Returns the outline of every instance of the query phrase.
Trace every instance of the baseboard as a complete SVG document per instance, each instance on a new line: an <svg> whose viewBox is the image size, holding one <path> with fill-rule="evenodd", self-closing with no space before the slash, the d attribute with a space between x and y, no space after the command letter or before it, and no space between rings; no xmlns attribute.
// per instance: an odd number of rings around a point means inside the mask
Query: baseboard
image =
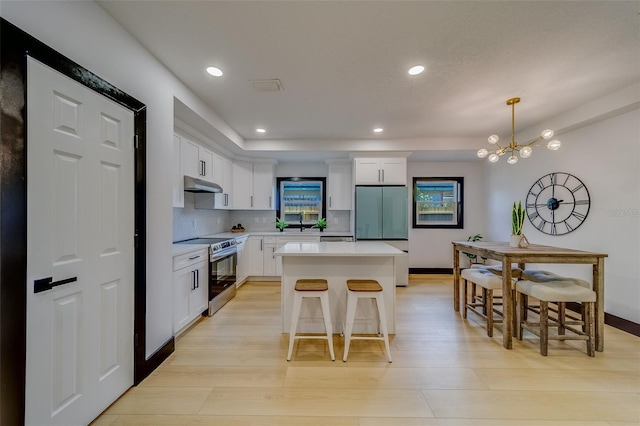
<svg viewBox="0 0 640 426"><path fill-rule="evenodd" d="M435 274L453 274L453 269L451 268L409 268L409 274L424 274L428 275Z"/></svg>
<svg viewBox="0 0 640 426"><path fill-rule="evenodd" d="M640 324L630 321L625 319L605 312L605 324L634 335L640 337ZM581 311L581 304L571 302L566 304L567 308L575 312L580 313Z"/></svg>
<svg viewBox="0 0 640 426"><path fill-rule="evenodd" d="M135 381L134 385L138 385L145 378L158 367L175 351L175 339L173 336L155 352L141 365L136 365L136 368L140 369L140 371L135 372L134 377L135 377Z"/></svg>

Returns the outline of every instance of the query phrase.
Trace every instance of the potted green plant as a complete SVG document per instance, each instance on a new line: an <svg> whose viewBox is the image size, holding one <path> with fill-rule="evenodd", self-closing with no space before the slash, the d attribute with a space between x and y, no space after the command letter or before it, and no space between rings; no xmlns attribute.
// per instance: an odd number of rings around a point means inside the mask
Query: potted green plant
<svg viewBox="0 0 640 426"><path fill-rule="evenodd" d="M276 226L282 233L284 230L284 228L288 227L289 223L286 221L282 219L278 218L276 218Z"/></svg>
<svg viewBox="0 0 640 426"><path fill-rule="evenodd" d="M315 227L319 228L320 232L323 232L324 228L326 228L327 224L326 218L320 218L313 227Z"/></svg>
<svg viewBox="0 0 640 426"><path fill-rule="evenodd" d="M511 218L512 218L512 233L510 241L510 247L524 247L528 246L528 242L522 231L523 231L524 222L525 216L525 210L522 205L521 201L513 203Z"/></svg>

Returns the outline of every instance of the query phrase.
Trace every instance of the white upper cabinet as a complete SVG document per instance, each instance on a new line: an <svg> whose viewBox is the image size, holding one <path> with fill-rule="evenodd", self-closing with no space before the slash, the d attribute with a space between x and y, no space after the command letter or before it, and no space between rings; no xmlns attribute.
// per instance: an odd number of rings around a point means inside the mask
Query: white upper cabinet
<svg viewBox="0 0 640 426"><path fill-rule="evenodd" d="M274 210L274 168L273 164L267 163L257 163L253 165L253 209L260 210Z"/></svg>
<svg viewBox="0 0 640 426"><path fill-rule="evenodd" d="M215 209L232 209L232 201L233 163L231 160L218 155L214 155L213 179L215 183L219 184L222 188L224 192L215 194Z"/></svg>
<svg viewBox="0 0 640 426"><path fill-rule="evenodd" d="M273 210L274 172L273 164L267 163L254 163L242 161L236 161L233 165L233 209L240 210Z"/></svg>
<svg viewBox="0 0 640 426"><path fill-rule="evenodd" d="M355 168L355 185L406 185L407 180L406 173L406 158L356 158L354 162Z"/></svg>
<svg viewBox="0 0 640 426"><path fill-rule="evenodd" d="M183 172L183 175L201 179L211 182L213 182L213 164L214 154L209 150L186 138L182 137L181 146L181 160Z"/></svg>
<svg viewBox="0 0 640 426"><path fill-rule="evenodd" d="M351 210L353 190L352 177L352 167L350 163L329 163L328 172L328 180L327 189L328 193L327 208L329 210Z"/></svg>

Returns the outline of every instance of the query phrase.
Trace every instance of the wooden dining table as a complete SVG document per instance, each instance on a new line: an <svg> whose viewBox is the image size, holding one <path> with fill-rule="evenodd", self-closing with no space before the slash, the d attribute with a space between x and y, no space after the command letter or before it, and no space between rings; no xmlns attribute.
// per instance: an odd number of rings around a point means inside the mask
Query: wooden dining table
<svg viewBox="0 0 640 426"><path fill-rule="evenodd" d="M507 242L487 242L453 241L453 250L454 292L453 296L455 312L460 310L460 253L474 254L481 258L496 260L501 262L502 266L503 312L504 317L503 326L503 346L508 349L512 349L512 340L515 328L515 316L511 286L513 264L518 264L519 268L524 270L527 264L591 264L593 272L592 289L596 293L595 314L595 338L596 350L602 352L604 348L604 260L607 254L541 245L531 244L525 248L513 247Z"/></svg>

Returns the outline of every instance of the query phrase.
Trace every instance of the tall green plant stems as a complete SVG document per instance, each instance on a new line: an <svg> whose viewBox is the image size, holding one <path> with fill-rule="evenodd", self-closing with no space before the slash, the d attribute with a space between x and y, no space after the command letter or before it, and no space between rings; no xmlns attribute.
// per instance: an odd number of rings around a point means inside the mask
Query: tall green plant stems
<svg viewBox="0 0 640 426"><path fill-rule="evenodd" d="M525 211L520 200L519 202L518 200L517 205L515 201L512 209L512 235L521 235L524 223L525 215Z"/></svg>

